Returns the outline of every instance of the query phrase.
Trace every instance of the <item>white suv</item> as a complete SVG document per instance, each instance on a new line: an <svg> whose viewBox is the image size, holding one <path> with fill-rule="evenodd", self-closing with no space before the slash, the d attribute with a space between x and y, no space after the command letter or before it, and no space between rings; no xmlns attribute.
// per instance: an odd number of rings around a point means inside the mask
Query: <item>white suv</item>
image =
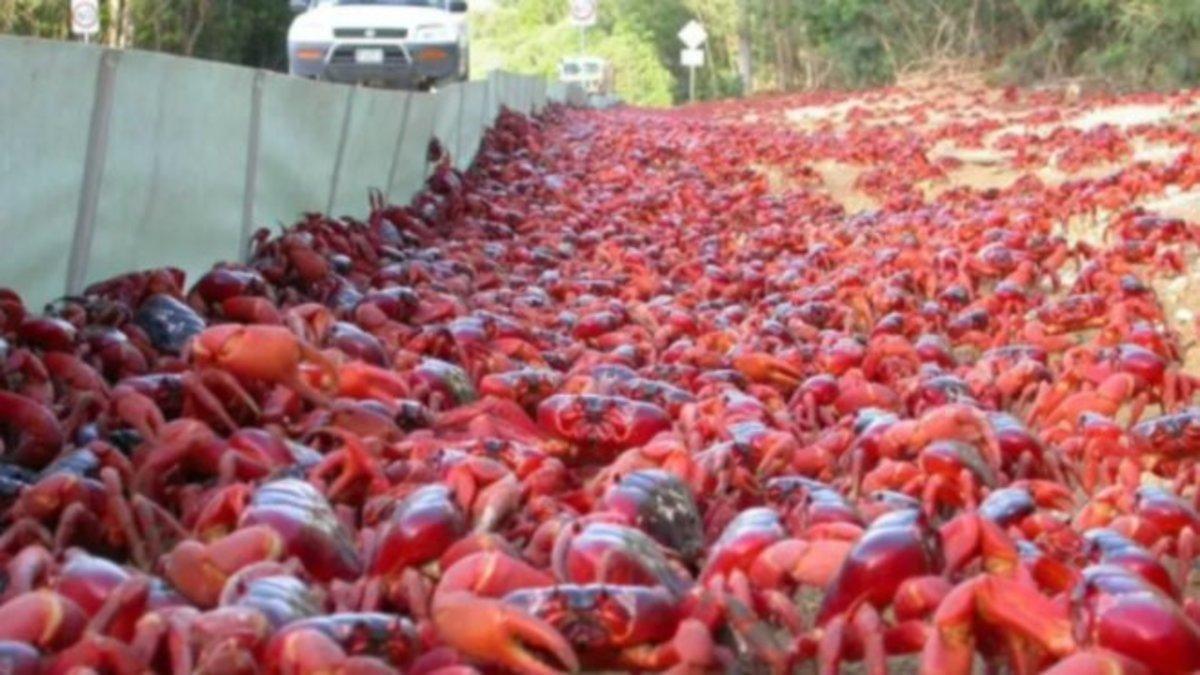
<svg viewBox="0 0 1200 675"><path fill-rule="evenodd" d="M469 38L466 17L467 3L460 0L290 0L292 9L300 13L290 27L288 38L289 72L294 75L347 83L372 83L403 87L421 87L468 78Z"/></svg>

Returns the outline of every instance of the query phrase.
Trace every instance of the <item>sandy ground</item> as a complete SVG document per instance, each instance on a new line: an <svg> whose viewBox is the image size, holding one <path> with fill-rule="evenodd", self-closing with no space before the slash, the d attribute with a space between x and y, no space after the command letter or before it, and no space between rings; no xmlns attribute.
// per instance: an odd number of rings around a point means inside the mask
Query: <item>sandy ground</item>
<svg viewBox="0 0 1200 675"><path fill-rule="evenodd" d="M1165 122L1185 111L1173 111L1169 105L1142 105L1125 105L1108 107L1090 111L1079 116L1070 122L1071 125L1081 129L1089 129L1105 124L1109 124L1124 127Z"/></svg>
<svg viewBox="0 0 1200 675"><path fill-rule="evenodd" d="M1086 131L1109 125L1126 129L1137 126L1180 124L1200 113L1199 103L1124 104L1103 106L1069 102L1044 109L1005 106L998 91L980 96L981 86L969 77L930 92L928 86L912 95L901 89L850 97L823 105L810 105L783 111L783 121L800 132L848 128L857 118L865 124L894 125L928 131L949 122L998 124L997 128L982 135L981 147L961 147L953 141L940 141L926 152L931 161L951 157L961 165L947 172L946 178L919 184L927 199L934 199L944 191L963 186L976 189L1007 188L1029 171L1049 185L1077 178L1101 178L1118 172L1129 162L1171 163L1184 150L1166 143L1132 139L1132 160L1086 166L1069 174L1056 167L1057 154L1042 164L1025 170L1012 166L1012 153L995 146L998 140L1009 134L1034 134L1044 137L1060 126ZM1200 377L1200 348L1195 348L1196 318L1200 316L1200 259L1182 276L1166 277L1154 273L1146 274L1163 304L1171 324L1185 338L1185 371ZM877 201L856 187L855 183L867 167L825 159L810 163L820 182L805 187L822 191L851 213L877 208ZM1189 192L1170 191L1141 205L1162 215L1200 222L1200 189ZM1077 218L1066 224L1064 234L1071 241L1103 242L1108 217L1103 214L1096 218ZM792 187L787 176L768 167L760 167L776 191L784 191ZM1059 118L1044 122L1045 116L1030 117L1034 111ZM935 100L935 105L920 105Z"/></svg>
<svg viewBox="0 0 1200 675"><path fill-rule="evenodd" d="M1088 110L1058 122L1035 124L1019 121L1007 123L1005 116L965 95L947 94L948 103L958 99L964 103L952 113L941 110L915 112L917 97L893 96L883 100L877 92L860 98L851 98L829 105L812 105L786 111L783 118L800 131L813 131L831 125L835 128L850 124L850 115L858 108L869 108L876 117L873 123L894 123L920 129L929 129L950 121L975 121L994 120L1004 125L983 136L984 148L959 148L949 141L940 141L928 153L929 159L954 158L963 165L949 172L946 180L924 186L929 198L960 185L980 189L1008 187L1025 173L1008 166L1013 154L990 146L1007 134L1047 134L1058 126L1068 126L1087 131L1106 124L1124 128L1135 126L1176 122L1200 111L1200 106L1173 106L1166 104L1119 105ZM862 168L826 160L815 167L822 177L829 194L851 212L876 206L875 201L853 187ZM1121 164L1102 164L1083 168L1068 175L1053 166L1056 158L1052 157L1049 166L1038 168L1032 172L1047 184L1056 184L1071 178L1099 178L1120 170ZM1135 143L1132 161L1162 163L1171 162L1183 150L1166 144L1145 143L1138 139ZM1200 213L1185 204L1180 207L1195 215Z"/></svg>
<svg viewBox="0 0 1200 675"><path fill-rule="evenodd" d="M813 168L821 178L824 189L832 198L843 206L848 213L856 213L864 210L875 209L878 205L875 199L855 187L856 182L864 170L860 167L829 160L813 163Z"/></svg>

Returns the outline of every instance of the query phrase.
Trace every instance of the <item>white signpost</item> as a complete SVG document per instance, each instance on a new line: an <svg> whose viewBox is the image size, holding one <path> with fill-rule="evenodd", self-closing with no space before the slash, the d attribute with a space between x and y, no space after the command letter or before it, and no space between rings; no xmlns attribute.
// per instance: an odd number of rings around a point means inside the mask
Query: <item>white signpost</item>
<svg viewBox="0 0 1200 675"><path fill-rule="evenodd" d="M99 0L71 0L72 33L83 37L85 43L90 42L90 38L100 32L100 21Z"/></svg>
<svg viewBox="0 0 1200 675"><path fill-rule="evenodd" d="M570 17L571 23L580 29L580 56L586 56L586 31L589 27L594 26L597 20L599 0L570 0Z"/></svg>
<svg viewBox="0 0 1200 675"><path fill-rule="evenodd" d="M689 102L695 102L695 69L704 65L704 52L700 47L706 42L708 35L702 24L693 19L679 31L678 36L687 48L681 51L681 63L689 69Z"/></svg>
<svg viewBox="0 0 1200 675"><path fill-rule="evenodd" d="M582 28L586 28L595 25L597 17L598 4L598 0L570 0L570 17L573 25Z"/></svg>

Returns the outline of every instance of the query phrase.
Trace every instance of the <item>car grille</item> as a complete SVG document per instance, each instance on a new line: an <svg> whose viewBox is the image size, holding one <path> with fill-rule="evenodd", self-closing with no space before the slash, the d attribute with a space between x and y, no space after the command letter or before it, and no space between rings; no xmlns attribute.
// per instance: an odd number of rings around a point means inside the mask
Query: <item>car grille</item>
<svg viewBox="0 0 1200 675"><path fill-rule="evenodd" d="M356 50L361 48L374 49L382 49L384 53L384 64L389 65L404 64L408 62L405 52L397 46L363 45L343 45L338 47L330 57L330 64L351 64L356 63Z"/></svg>
<svg viewBox="0 0 1200 675"><path fill-rule="evenodd" d="M406 38L408 34L407 28L380 28L376 29L356 28L338 28L333 30L335 38L376 38L387 39Z"/></svg>

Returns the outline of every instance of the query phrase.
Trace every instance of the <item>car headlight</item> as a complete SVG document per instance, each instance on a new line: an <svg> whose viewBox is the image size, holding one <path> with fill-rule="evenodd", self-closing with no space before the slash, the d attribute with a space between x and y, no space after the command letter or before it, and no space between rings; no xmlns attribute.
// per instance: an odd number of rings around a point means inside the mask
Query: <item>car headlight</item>
<svg viewBox="0 0 1200 675"><path fill-rule="evenodd" d="M417 41L428 42L448 42L456 40L454 26L446 24L432 24L417 27L416 31L414 32L413 39Z"/></svg>
<svg viewBox="0 0 1200 675"><path fill-rule="evenodd" d="M289 31L288 38L290 42L297 43L328 42L332 41L332 30L327 26L315 21L306 21L301 17L295 21Z"/></svg>

